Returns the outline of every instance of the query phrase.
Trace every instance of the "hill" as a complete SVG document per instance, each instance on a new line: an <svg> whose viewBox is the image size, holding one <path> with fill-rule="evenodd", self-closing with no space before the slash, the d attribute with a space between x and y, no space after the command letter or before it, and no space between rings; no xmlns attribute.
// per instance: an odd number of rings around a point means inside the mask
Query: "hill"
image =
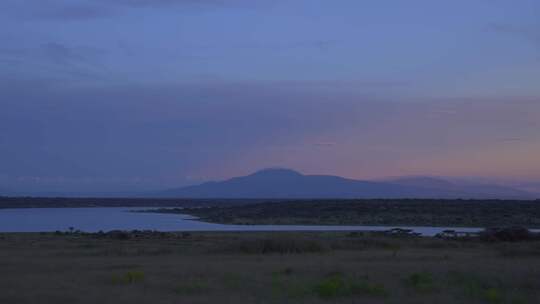
<svg viewBox="0 0 540 304"><path fill-rule="evenodd" d="M199 198L253 198L286 199L373 198L465 198L502 199L533 199L534 195L527 192L495 185L459 185L440 179L401 179L385 181L369 181L349 179L337 176L325 175L305 175L291 169L265 169L249 175L218 182L209 182L198 185L168 190L154 194L160 197Z"/></svg>

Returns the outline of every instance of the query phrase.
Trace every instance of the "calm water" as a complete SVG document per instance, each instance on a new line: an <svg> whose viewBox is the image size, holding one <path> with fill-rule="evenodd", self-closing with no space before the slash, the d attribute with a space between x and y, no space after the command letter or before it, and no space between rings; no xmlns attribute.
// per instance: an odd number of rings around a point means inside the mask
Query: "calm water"
<svg viewBox="0 0 540 304"><path fill-rule="evenodd" d="M195 220L188 215L128 212L132 210L143 210L147 208L122 207L124 208L38 208L16 209L0 209L0 232L49 232L59 230L64 231L71 227L87 232L118 230L136 230L181 231L383 231L394 227L372 226L333 226L277 225L228 225L208 223ZM480 228L452 228L430 227L402 227L398 228L408 228L427 236L432 236L446 229L467 232L478 232Z"/></svg>

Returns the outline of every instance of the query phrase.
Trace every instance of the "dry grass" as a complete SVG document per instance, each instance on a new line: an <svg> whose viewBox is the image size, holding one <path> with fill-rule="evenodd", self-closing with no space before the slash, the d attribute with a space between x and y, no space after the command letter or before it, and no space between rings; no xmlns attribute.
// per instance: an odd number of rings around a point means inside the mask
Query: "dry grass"
<svg viewBox="0 0 540 304"><path fill-rule="evenodd" d="M94 239L82 236L64 236L28 234L4 234L0 241L0 303L130 303L396 303L472 303L503 304L540 303L540 266L539 243L494 244L470 242L464 243L420 238L402 239L365 235L351 236L344 233L194 233L190 238L127 240Z"/></svg>

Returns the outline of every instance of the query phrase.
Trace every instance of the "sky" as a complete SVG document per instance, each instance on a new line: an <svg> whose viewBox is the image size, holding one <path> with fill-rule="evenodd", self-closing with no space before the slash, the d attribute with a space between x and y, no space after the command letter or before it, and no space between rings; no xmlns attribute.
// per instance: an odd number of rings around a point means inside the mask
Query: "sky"
<svg viewBox="0 0 540 304"><path fill-rule="evenodd" d="M540 181L540 2L536 0L364 0L1 0L0 5L0 191L49 191L72 192L143 191L175 187L247 174L265 167L288 167L309 174L330 174L359 179L378 179L392 176L419 175L486 178L507 181Z"/></svg>

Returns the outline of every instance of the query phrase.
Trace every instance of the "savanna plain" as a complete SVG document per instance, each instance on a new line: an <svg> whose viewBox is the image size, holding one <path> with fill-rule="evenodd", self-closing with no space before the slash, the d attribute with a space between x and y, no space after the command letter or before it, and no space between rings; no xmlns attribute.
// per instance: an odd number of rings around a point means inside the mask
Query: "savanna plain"
<svg viewBox="0 0 540 304"><path fill-rule="evenodd" d="M0 233L0 303L265 303L462 303L511 304L540 303L540 241L535 240L514 242L484 241L476 239L449 240L414 236L394 236L377 233L345 232L266 232L222 233L212 232L180 233L137 232L123 233L81 233L74 231L51 233Z"/></svg>

